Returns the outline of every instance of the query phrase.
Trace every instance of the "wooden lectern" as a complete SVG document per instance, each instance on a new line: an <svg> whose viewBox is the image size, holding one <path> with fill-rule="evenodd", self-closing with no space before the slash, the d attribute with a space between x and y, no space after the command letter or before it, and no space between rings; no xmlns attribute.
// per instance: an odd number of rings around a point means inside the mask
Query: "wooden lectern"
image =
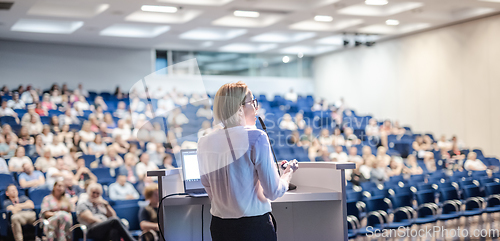
<svg viewBox="0 0 500 241"><path fill-rule="evenodd" d="M283 196L272 202L272 212L277 222L278 240L283 241L315 241L348 240L346 215L345 169L355 169L355 163L307 162L300 162L300 168L294 174L291 182L297 185L297 190L289 191ZM208 197L194 198L187 196L172 196L164 200L160 209L159 221L167 241L192 241L211 240L210 229L211 216L210 211L210 201ZM171 170L165 170L149 171L146 175L158 177L160 198L173 193L183 193L184 189L182 181L182 171L178 168Z"/></svg>

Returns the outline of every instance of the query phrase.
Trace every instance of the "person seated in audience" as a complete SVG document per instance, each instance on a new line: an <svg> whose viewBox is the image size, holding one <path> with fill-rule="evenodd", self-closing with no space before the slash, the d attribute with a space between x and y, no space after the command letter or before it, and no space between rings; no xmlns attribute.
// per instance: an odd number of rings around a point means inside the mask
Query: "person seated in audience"
<svg viewBox="0 0 500 241"><path fill-rule="evenodd" d="M7 101L3 100L0 109L0 116L11 116L17 118L17 114L13 109L8 106Z"/></svg>
<svg viewBox="0 0 500 241"><path fill-rule="evenodd" d="M25 155L25 148L21 146L20 146L16 149L14 157L10 158L9 163L9 170L12 172L22 172L23 170L23 165L27 163L32 165L32 162L30 158L26 156Z"/></svg>
<svg viewBox="0 0 500 241"><path fill-rule="evenodd" d="M63 142L61 142L61 136L57 135L59 136L54 136L52 144L48 144L47 146L50 150L51 153L53 157L60 157L65 155L69 153L69 150Z"/></svg>
<svg viewBox="0 0 500 241"><path fill-rule="evenodd" d="M36 169L37 170L46 173L49 167L55 167L56 163L56 160L52 157L51 153L51 149L48 147L44 147L43 154L43 155L37 158L35 163L34 166Z"/></svg>
<svg viewBox="0 0 500 241"><path fill-rule="evenodd" d="M327 105L325 100L323 99L319 100L321 101L315 101L315 102L311 108L311 111L324 111L328 109L328 105Z"/></svg>
<svg viewBox="0 0 500 241"><path fill-rule="evenodd" d="M111 114L110 113L106 113L104 116L103 122L106 123L107 128L111 131L110 132L117 127L117 125L114 121Z"/></svg>
<svg viewBox="0 0 500 241"><path fill-rule="evenodd" d="M7 163L5 159L0 157L0 174L10 174L10 173Z"/></svg>
<svg viewBox="0 0 500 241"><path fill-rule="evenodd" d="M364 182L368 181L363 174L360 169L363 166L362 163L356 163L356 168L353 170L352 171L350 175L350 180L353 185L360 186L361 183Z"/></svg>
<svg viewBox="0 0 500 241"><path fill-rule="evenodd" d="M158 166L162 165L162 161L165 154L165 151L162 149L164 149L161 144L159 145L156 144L152 142L148 142L146 146L146 153L149 154L149 160Z"/></svg>
<svg viewBox="0 0 500 241"><path fill-rule="evenodd" d="M117 218L116 213L109 203L102 198L102 185L95 183L90 183L87 189L88 200L78 202L76 211L79 223L86 225L88 228L87 237L92 239L101 240L108 240L119 241L121 238L124 241L135 241L135 240L128 231L124 224Z"/></svg>
<svg viewBox="0 0 500 241"><path fill-rule="evenodd" d="M481 160L477 159L477 155L475 152L471 151L472 152L469 152L467 160L465 162L464 166L465 170L470 171L482 171L487 170L487 167Z"/></svg>
<svg viewBox="0 0 500 241"><path fill-rule="evenodd" d="M204 105L203 107L198 109L196 113L196 116L199 117L208 119L212 119L212 111L210 107L210 105Z"/></svg>
<svg viewBox="0 0 500 241"><path fill-rule="evenodd" d="M122 200L139 199L140 195L139 194L135 188L131 183L127 182L127 175L122 175L124 174L119 173L116 179L116 182L110 185L109 188L109 196L111 200Z"/></svg>
<svg viewBox="0 0 500 241"><path fill-rule="evenodd" d="M387 165L383 162L377 161L375 161L371 163L372 165L372 169L370 173L370 181L375 183L378 184L382 184L386 181L390 179L389 178L387 171Z"/></svg>
<svg viewBox="0 0 500 241"><path fill-rule="evenodd" d="M40 118L35 117L37 116L32 115L30 119L30 122L26 124L26 125L28 132L29 135L38 135L36 134L42 133L43 128L43 124L41 123Z"/></svg>
<svg viewBox="0 0 500 241"><path fill-rule="evenodd" d="M364 159L364 164L360 167L360 171L367 180L371 179L371 171L373 170L373 166L375 162L376 164L376 159L374 155L372 155L365 158Z"/></svg>
<svg viewBox="0 0 500 241"><path fill-rule="evenodd" d="M289 92L285 94L284 99L287 100L294 102L294 103L297 102L298 97L297 92L296 94L293 90L293 88L290 88Z"/></svg>
<svg viewBox="0 0 500 241"><path fill-rule="evenodd" d="M74 101L73 108L80 110L78 111L83 111L90 110L90 105L86 99L82 94L75 103Z"/></svg>
<svg viewBox="0 0 500 241"><path fill-rule="evenodd" d="M126 153L124 157L124 163L125 164L120 167L119 166L118 174L127 176L127 181L133 184L136 184L139 180L139 178L136 173L136 168L135 168L137 161L136 162L136 157L135 155L131 153Z"/></svg>
<svg viewBox="0 0 500 241"><path fill-rule="evenodd" d="M63 103L63 99L61 95L60 94L59 90L53 90L51 95L50 98L51 103L55 104L57 106L61 105Z"/></svg>
<svg viewBox="0 0 500 241"><path fill-rule="evenodd" d="M408 155L407 159L405 172L411 175L418 175L423 174L423 171L421 167L419 166L416 158L415 155Z"/></svg>
<svg viewBox="0 0 500 241"><path fill-rule="evenodd" d="M179 127L185 124L189 123L189 119L182 113L180 108L175 108L172 112L167 118L168 124L177 127Z"/></svg>
<svg viewBox="0 0 500 241"><path fill-rule="evenodd" d="M346 153L343 151L343 147L341 146L335 146L335 152L331 153L329 157L334 162L338 162L343 163L348 161L348 157Z"/></svg>
<svg viewBox="0 0 500 241"><path fill-rule="evenodd" d="M157 169L159 169L157 165L154 162L150 161L150 158L148 153L143 153L140 157L140 161L136 166L136 173L139 178L139 180L142 180L146 178L146 175L147 171L159 170Z"/></svg>
<svg viewBox="0 0 500 241"><path fill-rule="evenodd" d="M63 159L65 164L68 168L68 169L72 171L76 169L77 167L76 161L82 154L82 153L77 151L79 150L74 146L69 149L69 153L63 156L62 159Z"/></svg>
<svg viewBox="0 0 500 241"><path fill-rule="evenodd" d="M380 130L376 119L375 118L371 118L369 121L368 125L365 128L365 134L370 138L374 138L378 140L380 137Z"/></svg>
<svg viewBox="0 0 500 241"><path fill-rule="evenodd" d="M57 181L53 186L51 194L44 197L41 206L40 217L48 220L48 223L43 226L45 236L49 240L72 240L72 234L69 230L73 223L72 216L71 212L75 210L75 205L71 200L70 196L66 194L66 187L63 181Z"/></svg>
<svg viewBox="0 0 500 241"><path fill-rule="evenodd" d="M112 146L115 150L117 153L121 154L125 154L127 153L129 148L130 148L130 144L126 141L122 139L120 135L118 135L114 138L114 142L109 146Z"/></svg>
<svg viewBox="0 0 500 241"><path fill-rule="evenodd" d="M130 114L129 110L128 110L125 102L123 101L119 101L117 105L117 108L113 114L113 116L122 119L124 119L130 116Z"/></svg>
<svg viewBox="0 0 500 241"><path fill-rule="evenodd" d="M173 159L172 155L171 155L167 153L163 159L163 163L162 166L158 167L161 169L167 169L167 170L171 169L175 169L176 168L172 165L173 163Z"/></svg>
<svg viewBox="0 0 500 241"><path fill-rule="evenodd" d="M103 112L108 110L108 107L102 96L96 96L94 100L95 112L100 112L96 110L98 109L96 108L101 107ZM102 122L102 118L97 118L100 119Z"/></svg>
<svg viewBox="0 0 500 241"><path fill-rule="evenodd" d="M128 153L134 154L133 155L133 156L136 162L140 161L139 160L139 158L138 158L143 152L141 148L139 148L137 143L131 143L129 148Z"/></svg>
<svg viewBox="0 0 500 241"><path fill-rule="evenodd" d="M66 191L66 193L70 199L71 203L76 204L78 200L80 194L84 193L84 191L80 186L75 184L73 179L74 179L73 175L66 175L63 177L63 181Z"/></svg>
<svg viewBox="0 0 500 241"><path fill-rule="evenodd" d="M65 164L63 159L57 159L56 161L56 165L57 166L48 168L46 175L46 182L49 188L51 188L58 179L62 179L65 175L72 175L73 173L69 171L66 165Z"/></svg>
<svg viewBox="0 0 500 241"><path fill-rule="evenodd" d="M415 152L417 153L417 157L420 158L424 158L424 157L427 152L431 147L428 145L429 144L424 142L424 137L420 136L416 136L418 137L415 137L415 141L412 143L412 147Z"/></svg>
<svg viewBox="0 0 500 241"><path fill-rule="evenodd" d="M380 145L377 149L377 157L376 155L377 161L382 162L387 166L390 164L391 158L387 153L387 149L385 147L381 146Z"/></svg>
<svg viewBox="0 0 500 241"><path fill-rule="evenodd" d="M304 129L304 133L300 138L300 142L302 146L309 147L311 145L312 145L314 139L313 131L311 127L308 127ZM318 143L319 145L319 142Z"/></svg>
<svg viewBox="0 0 500 241"><path fill-rule="evenodd" d="M19 98L19 94L18 92L14 92L12 96L12 99L7 102L7 106L12 109L14 110L17 109L24 109L26 108L26 104Z"/></svg>
<svg viewBox="0 0 500 241"><path fill-rule="evenodd" d="M36 114L38 114L40 116L48 116L48 111L46 110L42 107L42 103L40 102L39 102L35 104L35 110Z"/></svg>
<svg viewBox="0 0 500 241"><path fill-rule="evenodd" d="M116 136L120 135L122 139L125 140L125 141L130 139L132 134L131 130L126 125L125 120L121 119L119 121L118 119L118 124L117 128L113 129L111 136L116 139Z"/></svg>
<svg viewBox="0 0 500 241"><path fill-rule="evenodd" d="M122 158L117 153L115 149L111 144L107 149L107 154L105 154L102 158L102 164L104 167L108 167L112 169L114 169L120 167L124 162Z"/></svg>
<svg viewBox="0 0 500 241"><path fill-rule="evenodd" d="M352 147L349 148L349 153L347 157L347 159L349 162L360 163L362 164L363 162L363 158L357 154L358 151L357 147L352 146Z"/></svg>
<svg viewBox="0 0 500 241"><path fill-rule="evenodd" d="M319 143L323 146L327 146L327 147L332 145L333 138L330 134L329 130L327 129L322 129L318 138Z"/></svg>
<svg viewBox="0 0 500 241"><path fill-rule="evenodd" d="M5 135L6 139L6 140L9 144L10 142L11 141L18 143L17 142L18 137L17 134L12 131L12 127L8 124L3 124L2 127L2 134ZM8 137L6 136L10 136L11 138L10 140L6 138Z"/></svg>
<svg viewBox="0 0 500 241"><path fill-rule="evenodd" d="M307 148L308 154L308 156L311 162L315 162L316 161L316 157L321 156L323 151L323 146L320 145L318 140L317 139L313 139L315 140L312 140L311 145ZM325 148L326 150L326 147Z"/></svg>
<svg viewBox="0 0 500 241"><path fill-rule="evenodd" d="M23 172L19 174L18 178L20 187L25 188L33 188L44 187L45 181L45 179L43 173L37 170L34 170L33 164L31 163L26 163L22 165L23 169Z"/></svg>
<svg viewBox="0 0 500 241"><path fill-rule="evenodd" d="M36 118L36 122L40 121L40 117L35 111L35 105L33 104L27 106L27 112L22 116L21 121L21 125L27 125L31 122L33 117Z"/></svg>
<svg viewBox="0 0 500 241"><path fill-rule="evenodd" d="M100 134L96 134L95 137L94 141L89 143L88 146L88 152L90 155L94 155L97 157L99 157L107 153L107 145L102 140L102 138Z"/></svg>
<svg viewBox="0 0 500 241"><path fill-rule="evenodd" d="M41 135L43 142L46 145L51 144L53 142L54 134L51 132L50 127L49 125L44 125L43 128Z"/></svg>
<svg viewBox="0 0 500 241"><path fill-rule="evenodd" d="M424 157L423 161L426 167L426 170L430 173L435 172L437 169L436 165L436 161L432 152L428 152ZM451 164L446 166L450 169L458 170L461 170L461 166L460 165Z"/></svg>
<svg viewBox="0 0 500 241"><path fill-rule="evenodd" d="M152 124L154 129L151 131L150 132L150 141L156 143L165 143L167 142L166 133L166 129L162 128L162 126L160 123L156 122Z"/></svg>
<svg viewBox="0 0 500 241"><path fill-rule="evenodd" d="M361 140L354 134L352 128L348 127L346 127L344 128L344 132L345 146L351 147L349 146L357 145L361 144Z"/></svg>
<svg viewBox="0 0 500 241"><path fill-rule="evenodd" d="M398 176L402 174L403 173L404 165L402 162L398 161L397 161L395 157L393 157L390 162L389 166L387 168L387 176L391 177L394 176Z"/></svg>
<svg viewBox="0 0 500 241"><path fill-rule="evenodd" d="M97 182L97 178L85 165L85 160L83 157L79 157L76 162L77 166L77 169L73 171L74 174L73 179L80 187L84 187L85 182L89 180L94 181L92 182Z"/></svg>
<svg viewBox="0 0 500 241"><path fill-rule="evenodd" d="M114 140L113 139L111 135L111 130L107 128L107 124L105 122L101 122L99 125L99 129L97 133L97 134L101 135L103 142L110 143Z"/></svg>
<svg viewBox="0 0 500 241"><path fill-rule="evenodd" d="M27 126L22 126L20 130L19 129L18 141L18 145L22 146L33 145L34 143L34 138L29 134Z"/></svg>
<svg viewBox="0 0 500 241"><path fill-rule="evenodd" d="M304 121L303 114L300 112L296 114L294 118L294 122L298 129L301 130L305 129L307 125L305 119Z"/></svg>
<svg viewBox="0 0 500 241"><path fill-rule="evenodd" d="M345 145L345 141L344 137L341 133L340 129L339 128L335 128L332 137L332 145L335 146L343 146Z"/></svg>
<svg viewBox="0 0 500 241"><path fill-rule="evenodd" d="M45 93L42 100L41 105L45 112L46 111L53 110L57 108L55 104L54 103L50 101L50 94L46 93Z"/></svg>
<svg viewBox="0 0 500 241"><path fill-rule="evenodd" d="M80 137L83 142L89 142L94 141L95 137L95 133L91 130L91 123L90 121L86 121L82 124L82 128L79 132Z"/></svg>
<svg viewBox="0 0 500 241"><path fill-rule="evenodd" d="M147 241L151 241L155 240L153 236L159 236L158 217L157 215L159 204L158 187L158 184L148 185L144 191L144 196L149 205L141 207L138 214L140 227L142 231L147 234L142 236L143 240Z"/></svg>
<svg viewBox="0 0 500 241"><path fill-rule="evenodd" d="M39 99L33 98L32 92L34 92L36 96L36 91L32 90L31 87L32 89L31 85L28 85L25 92L20 93L20 99L26 104L30 104L34 102L34 100L38 100Z"/></svg>
<svg viewBox="0 0 500 241"><path fill-rule="evenodd" d="M362 157L365 161L368 157L374 156L372 157L375 157L373 154L371 146L367 145L366 145L362 147Z"/></svg>
<svg viewBox="0 0 500 241"><path fill-rule="evenodd" d="M283 118L279 125L279 128L283 130L289 130L293 131L298 129L297 125L293 122L292 117L291 118L290 114L285 114L284 113Z"/></svg>
<svg viewBox="0 0 500 241"><path fill-rule="evenodd" d="M49 124L51 132L55 133L56 134L60 132L60 126L59 119L55 115L50 118L50 122Z"/></svg>
<svg viewBox="0 0 500 241"><path fill-rule="evenodd" d="M0 139L0 146L3 154L2 157L6 159L9 159L15 156L16 151L18 147L16 142L13 140L12 135L8 135L2 135L2 137Z"/></svg>
<svg viewBox="0 0 500 241"><path fill-rule="evenodd" d="M59 116L59 122L61 126L63 125L80 124L80 121L74 113L73 114L70 108L68 108L65 112L64 114Z"/></svg>
<svg viewBox="0 0 500 241"><path fill-rule="evenodd" d="M75 131L73 132L73 136L71 139L67 139L66 142L66 146L71 149L72 148L74 147L78 153L88 154L88 152L87 147L85 143L82 139L79 132Z"/></svg>
<svg viewBox="0 0 500 241"><path fill-rule="evenodd" d="M447 151L451 150L452 148L452 144L451 142L447 140L445 135L441 135L441 136L437 143L438 148L442 150L445 149Z"/></svg>
<svg viewBox="0 0 500 241"><path fill-rule="evenodd" d="M22 226L26 225L31 224L36 221L37 218L34 209L34 203L27 197L23 195L20 197L17 188L13 183L7 186L5 194L7 198L3 202L3 206L5 210L12 212L11 221L12 232L14 237L14 241L23 241L23 237Z"/></svg>

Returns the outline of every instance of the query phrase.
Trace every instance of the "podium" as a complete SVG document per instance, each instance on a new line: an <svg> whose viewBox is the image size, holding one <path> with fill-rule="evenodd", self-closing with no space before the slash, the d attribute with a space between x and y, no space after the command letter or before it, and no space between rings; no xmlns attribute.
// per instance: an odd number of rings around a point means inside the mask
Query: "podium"
<svg viewBox="0 0 500 241"><path fill-rule="evenodd" d="M283 196L272 202L272 211L277 223L277 235L279 241L301 241L312 240L317 241L348 240L346 215L345 169L355 169L355 163L309 162L301 162L298 169L293 175L291 182L297 185L297 189L288 192ZM171 241L177 240L192 241L211 240L210 227L211 218L210 209L210 201L208 197L194 198L187 196L173 196L163 200L160 210L159 222L166 240ZM180 168L179 169L148 171L146 175L158 177L159 191L159 198L171 194L184 192Z"/></svg>

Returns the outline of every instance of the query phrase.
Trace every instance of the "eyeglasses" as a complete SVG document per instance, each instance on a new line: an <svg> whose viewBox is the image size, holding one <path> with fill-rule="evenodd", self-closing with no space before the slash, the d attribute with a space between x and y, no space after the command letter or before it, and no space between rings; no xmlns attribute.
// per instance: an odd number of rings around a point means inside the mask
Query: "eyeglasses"
<svg viewBox="0 0 500 241"><path fill-rule="evenodd" d="M258 108L258 103L257 99L252 99L251 101L247 101L242 103L242 105L245 105L246 103L250 103L252 104L254 108Z"/></svg>

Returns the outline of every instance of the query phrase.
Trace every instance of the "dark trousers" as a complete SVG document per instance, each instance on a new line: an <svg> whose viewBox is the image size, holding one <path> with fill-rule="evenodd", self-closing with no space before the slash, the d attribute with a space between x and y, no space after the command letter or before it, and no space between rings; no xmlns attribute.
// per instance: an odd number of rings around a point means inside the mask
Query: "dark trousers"
<svg viewBox="0 0 500 241"><path fill-rule="evenodd" d="M126 241L136 241L131 235L126 228L121 222L118 218L113 218L106 221L100 223L88 229L88 238L96 240L101 240L106 241L110 240L115 241L120 241L120 238L122 238Z"/></svg>
<svg viewBox="0 0 500 241"><path fill-rule="evenodd" d="M210 228L213 241L276 241L277 237L274 224L273 223L273 219L270 213L267 213L263 215L250 217L244 217L236 219L223 219L212 215L211 225Z"/></svg>

